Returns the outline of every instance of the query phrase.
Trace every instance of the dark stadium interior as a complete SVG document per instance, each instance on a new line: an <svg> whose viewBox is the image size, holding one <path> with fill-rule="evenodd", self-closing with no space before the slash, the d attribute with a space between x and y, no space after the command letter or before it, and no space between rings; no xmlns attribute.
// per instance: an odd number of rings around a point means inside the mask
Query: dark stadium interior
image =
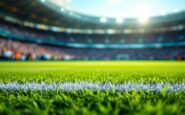
<svg viewBox="0 0 185 115"><path fill-rule="evenodd" d="M73 11L71 16L69 11L61 13L52 8L47 6L47 4L42 2L39 0L22 0L18 2L15 0L1 0L0 3L0 51L0 59L3 60L184 60L185 58L185 11L164 16L156 16L151 18L149 25L140 25L135 18L131 18L125 19L125 24L117 24L113 18L108 18L106 23L102 23L99 21L100 17L90 16L78 13ZM59 14L61 18L58 18Z"/></svg>

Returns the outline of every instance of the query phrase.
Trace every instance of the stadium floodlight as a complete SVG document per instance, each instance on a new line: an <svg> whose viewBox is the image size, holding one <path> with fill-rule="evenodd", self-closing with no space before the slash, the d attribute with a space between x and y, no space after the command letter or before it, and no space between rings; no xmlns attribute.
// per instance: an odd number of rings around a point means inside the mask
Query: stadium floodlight
<svg viewBox="0 0 185 115"><path fill-rule="evenodd" d="M116 31L112 29L108 29L107 32L109 34L114 34L115 32Z"/></svg>
<svg viewBox="0 0 185 115"><path fill-rule="evenodd" d="M63 12L66 10L64 8L60 8L60 11Z"/></svg>
<svg viewBox="0 0 185 115"><path fill-rule="evenodd" d="M102 18L101 16L100 21L103 23L107 22L107 18L103 17Z"/></svg>
<svg viewBox="0 0 185 115"><path fill-rule="evenodd" d="M123 18L121 17L117 17L116 20L116 22L120 24L121 23L123 23Z"/></svg>
<svg viewBox="0 0 185 115"><path fill-rule="evenodd" d="M67 33L72 33L74 31L72 29L68 28L67 31Z"/></svg>

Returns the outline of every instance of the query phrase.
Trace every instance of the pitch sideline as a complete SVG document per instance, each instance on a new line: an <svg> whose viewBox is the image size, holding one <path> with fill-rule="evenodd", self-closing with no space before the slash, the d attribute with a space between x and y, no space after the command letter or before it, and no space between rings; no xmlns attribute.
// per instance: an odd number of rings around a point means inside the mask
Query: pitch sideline
<svg viewBox="0 0 185 115"><path fill-rule="evenodd" d="M0 90L3 91L57 91L55 90L62 91L79 91L88 90L105 92L108 91L113 91L113 90L117 92L130 92L134 91L138 92L141 91L150 92L159 93L164 90L165 90L168 92L180 92L185 91L185 83L181 83L173 84L166 83L148 84L136 84L130 83L120 84L104 83L106 84L96 83L83 82L77 83L72 83L68 82L66 83L62 83L60 84L56 83L52 84L40 83L32 83L20 84L16 83L0 84Z"/></svg>

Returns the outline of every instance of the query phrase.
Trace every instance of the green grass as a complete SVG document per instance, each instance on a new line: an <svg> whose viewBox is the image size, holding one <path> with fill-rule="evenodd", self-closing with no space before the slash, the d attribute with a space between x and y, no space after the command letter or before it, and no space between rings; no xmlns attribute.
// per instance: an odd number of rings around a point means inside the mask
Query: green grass
<svg viewBox="0 0 185 115"><path fill-rule="evenodd" d="M122 93L118 92L97 92L95 93L91 91L77 92L78 91L68 92L27 92L27 93L20 91L16 92L0 91L0 114L69 114L87 114L85 115L94 114L135 114L142 115L153 114L153 115L157 114L161 115L162 114L169 115L184 114L185 110L185 92L170 93L162 92L160 94L143 92L126 92ZM168 83L172 84L179 83L185 83L185 62L180 62L148 61L150 62L144 61L122 62L118 61L114 62L109 61L99 62L94 61L92 62L82 62L79 61L75 62L0 62L0 84L4 83L6 84L14 82L21 84L30 83L30 82L39 83L47 83L51 84L54 83L75 82L79 82L108 83L120 84L125 83L144 83L148 84L153 83Z"/></svg>

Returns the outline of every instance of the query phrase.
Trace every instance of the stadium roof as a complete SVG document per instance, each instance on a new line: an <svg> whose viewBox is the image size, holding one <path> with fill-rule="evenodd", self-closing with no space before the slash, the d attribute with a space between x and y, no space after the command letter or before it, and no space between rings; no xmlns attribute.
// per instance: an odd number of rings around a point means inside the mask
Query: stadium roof
<svg viewBox="0 0 185 115"><path fill-rule="evenodd" d="M123 20L119 18L113 18L101 17L91 16L79 13L80 12L68 10L64 7L59 6L51 3L51 1L47 0L18 0L20 1L14 0L1 0L0 3L0 9L1 9L0 13L0 17L3 17L4 15L8 15L15 18L19 19L23 21L27 21L36 23L62 27L70 29L78 28L79 29L110 29L108 28L115 29L132 28L136 28L139 26L139 22L147 21L148 20L144 17L138 20L137 18L127 18ZM176 23L175 24L184 22L185 17L185 13L183 10L182 12L178 12L171 14L163 16L152 17L150 20L150 27L155 26L162 26L166 24L168 24L167 25Z"/></svg>
<svg viewBox="0 0 185 115"><path fill-rule="evenodd" d="M126 18L131 17L129 18L141 16L139 15L142 11L142 15L154 16L165 15L179 12L185 9L185 5L184 0L48 0L59 6L73 11L73 10L77 12L83 13L87 15L99 16L100 18L101 16L108 17L115 17Z"/></svg>

